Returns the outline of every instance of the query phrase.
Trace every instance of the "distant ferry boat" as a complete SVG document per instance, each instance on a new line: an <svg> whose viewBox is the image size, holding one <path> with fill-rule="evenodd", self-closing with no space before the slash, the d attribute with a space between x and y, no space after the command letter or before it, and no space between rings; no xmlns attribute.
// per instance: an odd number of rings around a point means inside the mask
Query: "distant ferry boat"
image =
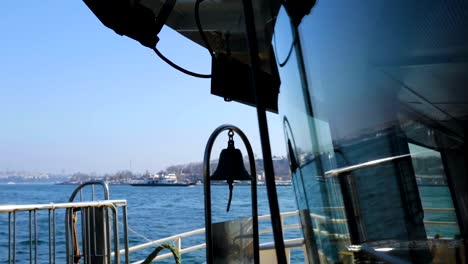
<svg viewBox="0 0 468 264"><path fill-rule="evenodd" d="M167 175L159 175L153 178L148 180L144 183L134 183L130 185L133 186L148 186L167 187L181 187L192 186L196 183L178 182L175 174L169 174Z"/></svg>

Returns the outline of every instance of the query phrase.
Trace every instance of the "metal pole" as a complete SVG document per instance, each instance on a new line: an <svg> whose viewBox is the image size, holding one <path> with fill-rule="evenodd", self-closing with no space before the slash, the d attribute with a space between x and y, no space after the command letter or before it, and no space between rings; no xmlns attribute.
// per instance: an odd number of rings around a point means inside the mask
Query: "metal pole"
<svg viewBox="0 0 468 264"><path fill-rule="evenodd" d="M31 220L32 216L32 212L33 211L29 210L29 254L30 264L32 264L32 218Z"/></svg>
<svg viewBox="0 0 468 264"><path fill-rule="evenodd" d="M103 207L105 208L106 222L106 234L107 238L106 240L107 258L107 263L110 264L112 263L111 254L112 250L111 239L111 233L110 228L111 222L109 214L109 208L107 207Z"/></svg>
<svg viewBox="0 0 468 264"><path fill-rule="evenodd" d="M56 263L56 218L55 209L52 209L53 221L53 226L52 230L53 238L53 263ZM68 248L68 245L67 246Z"/></svg>
<svg viewBox="0 0 468 264"><path fill-rule="evenodd" d="M251 185L251 194L252 206L253 228L253 238L254 248L253 246L254 252L254 263L260 263L259 254L259 237L258 218L257 195L257 180L255 166L255 160L253 159L253 155L249 157L249 163L251 163L250 168L251 166L251 178L252 176Z"/></svg>
<svg viewBox="0 0 468 264"><path fill-rule="evenodd" d="M263 158L264 163L265 179L270 210L272 227L274 236L276 254L278 263L287 263L286 258L280 213L275 182L273 165L268 130L268 125L266 115L266 110L261 93L260 87L257 87L257 74L260 69L259 65L258 48L256 33L256 29L254 21L254 14L251 0L243 0L243 6L245 18L246 28L250 58L252 87L255 93L256 105L259 128Z"/></svg>
<svg viewBox="0 0 468 264"><path fill-rule="evenodd" d="M207 264L212 264L213 262L211 249L212 249L211 223L212 222L211 215L211 198L210 173L210 161L211 147L213 143L212 142L209 148L205 149L204 164L203 168L204 174L204 178L205 210L205 229L206 251L206 258ZM213 141L214 143L214 138Z"/></svg>
<svg viewBox="0 0 468 264"><path fill-rule="evenodd" d="M254 263L260 263L259 254L259 237L258 216L258 212L257 189L257 181L255 161L253 151L249 141L243 132L239 130L234 130L241 138L244 144L248 154L250 170L251 178L251 191L252 209L253 227L254 259Z"/></svg>
<svg viewBox="0 0 468 264"><path fill-rule="evenodd" d="M11 224L12 226L11 219L11 212L9 212L8 215L8 263L10 264L11 262Z"/></svg>
<svg viewBox="0 0 468 264"><path fill-rule="evenodd" d="M72 263L72 261L70 255L70 237L72 236L71 233L72 224L70 220L71 209L66 209L65 216L65 226L66 248L67 264ZM54 250L55 252L55 249Z"/></svg>
<svg viewBox="0 0 468 264"><path fill-rule="evenodd" d="M38 248L38 231L37 214L37 210L34 210L34 236L35 240L34 247L34 252L35 258L34 263L37 264Z"/></svg>
<svg viewBox="0 0 468 264"><path fill-rule="evenodd" d="M13 263L17 262L16 261L16 212L13 212Z"/></svg>
<svg viewBox="0 0 468 264"><path fill-rule="evenodd" d="M110 264L111 264L111 238L110 225L110 221L109 210L107 207L103 207L105 211L106 225L106 243L107 259L107 263Z"/></svg>
<svg viewBox="0 0 468 264"><path fill-rule="evenodd" d="M87 208L83 207L80 211L81 215L82 243L82 254L84 258L84 264L90 263L88 261L88 255L87 232L88 225L87 220ZM81 199L82 201L81 196L82 191L80 189L80 201Z"/></svg>
<svg viewBox="0 0 468 264"><path fill-rule="evenodd" d="M113 221L114 227L113 225L114 233L114 262L115 264L119 264L120 263L119 244L119 240L118 221L118 214L117 207L111 205L110 207L112 211L113 215Z"/></svg>
<svg viewBox="0 0 468 264"><path fill-rule="evenodd" d="M124 206L123 209L123 229L124 233L125 253L125 263L128 264L129 262L129 248L128 239L128 235L127 210L127 206ZM180 252L180 247L179 250Z"/></svg>
<svg viewBox="0 0 468 264"><path fill-rule="evenodd" d="M48 209L48 240L49 246L48 250L49 256L49 263L52 263L52 245L51 228L51 209Z"/></svg>

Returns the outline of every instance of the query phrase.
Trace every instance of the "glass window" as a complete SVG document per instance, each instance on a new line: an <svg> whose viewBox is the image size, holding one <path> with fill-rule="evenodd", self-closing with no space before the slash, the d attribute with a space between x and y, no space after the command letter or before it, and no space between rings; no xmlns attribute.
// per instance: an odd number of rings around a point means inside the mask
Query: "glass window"
<svg viewBox="0 0 468 264"><path fill-rule="evenodd" d="M468 134L468 91L465 86L468 81L468 36L465 32L468 27L468 3L460 1L436 1L410 2L401 0L360 2L331 0L318 2L297 28L292 27L284 10L278 16L274 42L281 78L281 88L279 110L284 117L285 133L298 203L303 213L302 220L305 237L314 242L308 246L322 264L362 260L373 260L381 254L412 262L436 262L442 258L455 262L464 259L464 244L467 238L468 216L468 176L466 168L468 154L465 139Z"/></svg>
<svg viewBox="0 0 468 264"><path fill-rule="evenodd" d="M424 210L424 223L426 231L428 237L438 239L459 237L460 233L453 204L444 169L440 152L426 147L410 143L408 143L411 155L419 192Z"/></svg>

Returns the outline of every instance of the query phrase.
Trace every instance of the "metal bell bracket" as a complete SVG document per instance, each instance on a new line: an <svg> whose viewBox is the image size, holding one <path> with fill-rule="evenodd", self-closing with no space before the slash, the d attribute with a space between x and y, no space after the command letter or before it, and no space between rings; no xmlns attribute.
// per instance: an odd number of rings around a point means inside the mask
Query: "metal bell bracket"
<svg viewBox="0 0 468 264"><path fill-rule="evenodd" d="M205 150L203 166L204 187L205 199L205 227L207 264L213 264L213 257L212 253L213 249L212 233L211 198L211 180L226 180L229 185L230 193L227 208L227 212L229 210L232 198L233 185L235 180L251 180L251 196L253 231L254 263L259 263L259 249L258 226L257 193L257 189L255 161L252 149L250 143L244 133L236 126L226 124L219 127L213 132L208 140ZM228 147L222 150L217 168L213 175L210 175L210 161L211 151L217 136L225 130L228 130ZM233 137L236 133L243 142L249 158L250 176L244 166L242 154L239 149L235 149Z"/></svg>

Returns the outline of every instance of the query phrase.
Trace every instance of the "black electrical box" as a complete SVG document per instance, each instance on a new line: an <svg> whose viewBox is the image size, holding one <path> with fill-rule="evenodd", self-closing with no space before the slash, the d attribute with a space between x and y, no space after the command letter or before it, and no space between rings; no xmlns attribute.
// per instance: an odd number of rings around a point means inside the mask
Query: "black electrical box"
<svg viewBox="0 0 468 264"><path fill-rule="evenodd" d="M216 56L212 63L212 70L211 93L215 95L223 97L227 101L235 101L252 106L256 105L255 91L252 86L251 73L251 67L247 64L240 61L230 56L221 53ZM257 83L257 89L260 89L260 94L267 110L271 112L278 113L278 98L280 82L276 66L273 66L273 74L265 72L260 70L257 74L258 78Z"/></svg>

